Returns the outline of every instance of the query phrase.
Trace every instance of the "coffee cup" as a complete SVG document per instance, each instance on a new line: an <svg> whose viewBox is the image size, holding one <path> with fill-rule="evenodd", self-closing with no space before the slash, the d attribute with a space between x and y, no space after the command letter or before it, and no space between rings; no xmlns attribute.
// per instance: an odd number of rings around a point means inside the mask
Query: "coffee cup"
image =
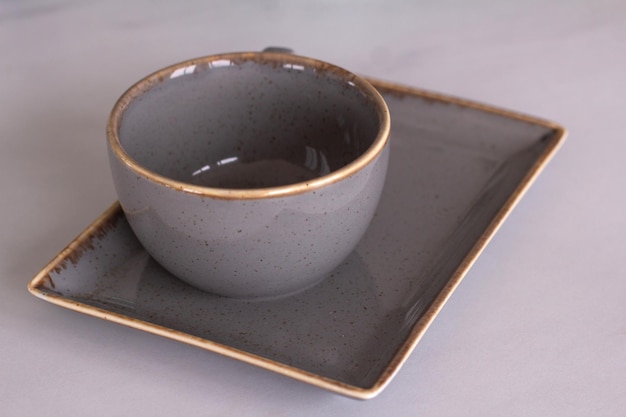
<svg viewBox="0 0 626 417"><path fill-rule="evenodd" d="M372 219L383 188L389 156L390 115L386 103L371 84L348 71L318 60L280 52L243 52L209 56L178 63L151 74L128 89L114 105L107 127L107 144L113 180L123 210L134 233L150 255L176 277L200 289L223 296L248 299L284 296L303 290L323 279L353 251Z"/></svg>

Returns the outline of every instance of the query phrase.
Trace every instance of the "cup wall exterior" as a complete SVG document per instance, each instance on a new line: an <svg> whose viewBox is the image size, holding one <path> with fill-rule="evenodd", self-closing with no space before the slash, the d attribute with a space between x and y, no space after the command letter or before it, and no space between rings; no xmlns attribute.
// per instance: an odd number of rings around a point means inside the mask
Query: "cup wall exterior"
<svg viewBox="0 0 626 417"><path fill-rule="evenodd" d="M314 284L332 271L352 252L365 232L376 210L384 184L389 156L388 144L373 161L355 174L327 186L307 192L273 198L255 199L224 199L195 194L164 186L136 173L108 148L114 183L120 202L132 229L147 251L165 268L182 280L205 291L236 298L274 297L296 292Z"/></svg>

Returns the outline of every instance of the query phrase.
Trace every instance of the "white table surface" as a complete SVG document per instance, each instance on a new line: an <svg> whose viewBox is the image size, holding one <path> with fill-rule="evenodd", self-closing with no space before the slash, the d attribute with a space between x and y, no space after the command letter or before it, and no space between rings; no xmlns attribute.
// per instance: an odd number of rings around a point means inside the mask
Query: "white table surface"
<svg viewBox="0 0 626 417"><path fill-rule="evenodd" d="M332 0L308 1L154 1L2 0L0 4L0 411L3 416L257 415L376 416L626 416L626 214L626 1L509 1L387 1ZM367 402L350 399L193 347L66 310L41 301L27 293L26 286L31 277L115 200L105 149L104 125L115 99L133 82L159 67L188 58L220 52L258 50L269 45L289 46L301 54L327 60L362 74L497 105L560 122L570 130L569 138L494 238L391 384L376 398Z"/></svg>

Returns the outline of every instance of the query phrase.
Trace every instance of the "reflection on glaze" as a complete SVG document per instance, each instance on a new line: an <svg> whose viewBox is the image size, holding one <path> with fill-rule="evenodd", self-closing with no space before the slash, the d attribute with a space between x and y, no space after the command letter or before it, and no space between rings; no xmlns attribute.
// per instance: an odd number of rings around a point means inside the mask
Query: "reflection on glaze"
<svg viewBox="0 0 626 417"><path fill-rule="evenodd" d="M211 68L215 68L228 67L234 65L232 61L227 59L223 59L219 60L214 60L207 65Z"/></svg>
<svg viewBox="0 0 626 417"><path fill-rule="evenodd" d="M173 79L179 77L183 75L193 74L196 68L196 65L191 65L186 67L177 69L170 75L170 79Z"/></svg>
<svg viewBox="0 0 626 417"><path fill-rule="evenodd" d="M220 188L239 189L265 188L304 182L330 173L331 169L325 152L309 146L305 146L296 160L288 158L270 158L251 161L240 160L238 156L224 158L214 163L206 164L192 173L189 182L195 185Z"/></svg>
<svg viewBox="0 0 626 417"><path fill-rule="evenodd" d="M305 69L304 65L292 64L290 63L286 63L281 66L286 69L301 71L304 71Z"/></svg>

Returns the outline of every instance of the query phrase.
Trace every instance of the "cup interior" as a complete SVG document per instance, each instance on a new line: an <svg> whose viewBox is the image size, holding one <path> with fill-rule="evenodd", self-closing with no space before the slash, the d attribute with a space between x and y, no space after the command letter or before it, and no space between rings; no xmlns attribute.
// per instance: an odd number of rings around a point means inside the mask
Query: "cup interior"
<svg viewBox="0 0 626 417"><path fill-rule="evenodd" d="M248 189L275 187L303 182L326 175L355 161L373 145L380 133L383 117L375 99L347 72L320 62L279 54L253 54L246 58L225 56L188 63L159 72L145 80L128 93L127 105L119 115L117 134L122 150L138 164L158 175L177 181L211 188Z"/></svg>

